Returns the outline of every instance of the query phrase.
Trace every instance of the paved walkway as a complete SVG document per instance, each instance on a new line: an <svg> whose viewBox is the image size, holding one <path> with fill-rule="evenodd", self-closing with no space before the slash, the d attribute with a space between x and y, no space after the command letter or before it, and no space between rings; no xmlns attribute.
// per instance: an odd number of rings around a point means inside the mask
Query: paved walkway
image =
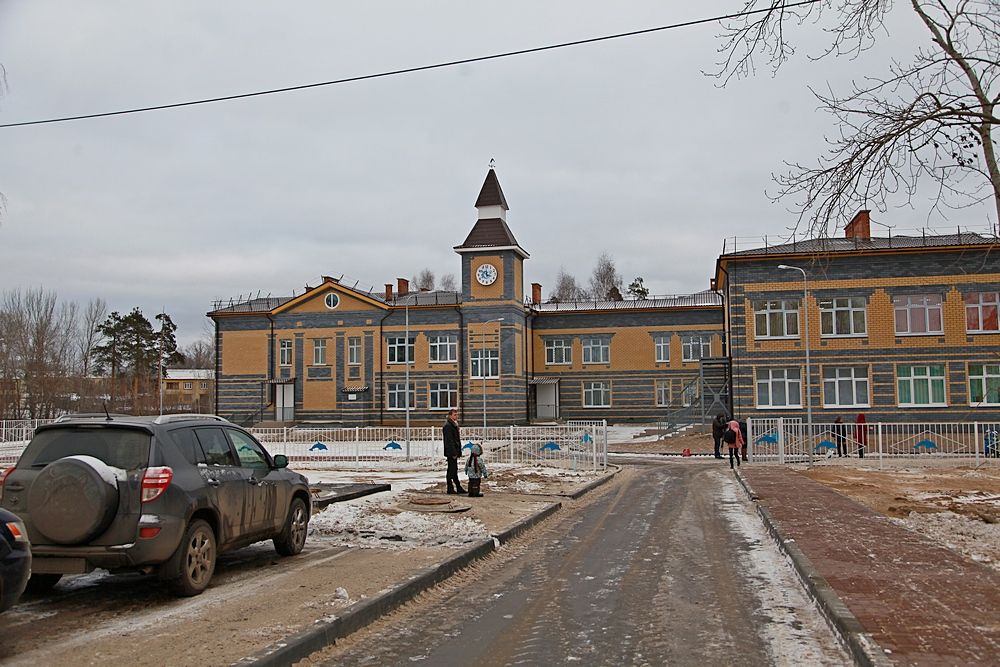
<svg viewBox="0 0 1000 667"><path fill-rule="evenodd" d="M1000 574L895 524L890 519L788 468L745 466L742 472L761 502L770 512L786 538L793 539L864 627L894 663L902 665L997 665L1000 661Z"/></svg>

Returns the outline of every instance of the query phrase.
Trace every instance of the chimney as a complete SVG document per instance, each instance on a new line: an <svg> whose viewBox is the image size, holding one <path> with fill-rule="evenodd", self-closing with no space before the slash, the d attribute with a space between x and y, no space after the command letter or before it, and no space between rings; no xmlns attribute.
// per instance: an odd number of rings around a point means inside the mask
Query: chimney
<svg viewBox="0 0 1000 667"><path fill-rule="evenodd" d="M387 302L392 301L393 299L393 286L390 282L385 285L385 298Z"/></svg>
<svg viewBox="0 0 1000 667"><path fill-rule="evenodd" d="M537 283L531 283L532 292L531 293L531 302L533 305L537 305L541 303L542 295L542 288L541 284Z"/></svg>
<svg viewBox="0 0 1000 667"><path fill-rule="evenodd" d="M711 278L710 281L710 290L715 291L717 290L717 283L715 278Z"/></svg>
<svg viewBox="0 0 1000 667"><path fill-rule="evenodd" d="M409 281L404 278L397 278L397 288L398 296L402 297L406 296L409 292Z"/></svg>
<svg viewBox="0 0 1000 667"><path fill-rule="evenodd" d="M845 237L851 239L867 241L871 239L870 226L870 210L860 210L845 227Z"/></svg>

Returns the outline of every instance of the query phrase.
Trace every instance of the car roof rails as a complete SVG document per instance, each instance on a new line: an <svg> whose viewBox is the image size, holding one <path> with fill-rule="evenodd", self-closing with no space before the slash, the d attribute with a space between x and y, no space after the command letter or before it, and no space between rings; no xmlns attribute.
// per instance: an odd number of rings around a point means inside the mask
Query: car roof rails
<svg viewBox="0 0 1000 667"><path fill-rule="evenodd" d="M113 419L126 419L133 418L132 416L124 414L112 413L70 413L59 416L54 421L54 423L60 423L80 419L100 419L104 420Z"/></svg>
<svg viewBox="0 0 1000 667"><path fill-rule="evenodd" d="M152 420L154 424L164 424L182 421L199 420L212 420L227 423L232 423L228 420L214 414L186 413L176 414L161 415Z"/></svg>

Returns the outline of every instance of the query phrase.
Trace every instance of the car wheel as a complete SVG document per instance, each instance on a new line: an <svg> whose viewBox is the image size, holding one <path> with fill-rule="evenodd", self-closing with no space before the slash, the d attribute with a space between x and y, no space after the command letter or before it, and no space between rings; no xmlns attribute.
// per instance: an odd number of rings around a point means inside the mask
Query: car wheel
<svg viewBox="0 0 1000 667"><path fill-rule="evenodd" d="M179 596L193 596L199 594L205 590L214 572L217 554L216 540L212 528L204 520L195 520L189 525L184 538L168 565L173 571L167 573L172 591Z"/></svg>
<svg viewBox="0 0 1000 667"><path fill-rule="evenodd" d="M63 574L51 574L35 573L29 577L25 590L34 593L44 593L50 591L62 578Z"/></svg>
<svg viewBox="0 0 1000 667"><path fill-rule="evenodd" d="M309 514L305 502L300 498L295 498L291 504L285 524L281 533L273 540L276 551L283 556L292 556L301 552L304 547L308 530Z"/></svg>

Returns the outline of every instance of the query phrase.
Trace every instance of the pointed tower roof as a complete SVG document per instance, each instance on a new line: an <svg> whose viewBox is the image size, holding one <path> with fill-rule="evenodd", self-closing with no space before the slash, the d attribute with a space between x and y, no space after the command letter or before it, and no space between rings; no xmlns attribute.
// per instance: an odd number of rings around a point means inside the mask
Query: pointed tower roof
<svg viewBox="0 0 1000 667"><path fill-rule="evenodd" d="M494 169L490 168L484 182L474 207L500 206L505 210L509 210L508 206Z"/></svg>

